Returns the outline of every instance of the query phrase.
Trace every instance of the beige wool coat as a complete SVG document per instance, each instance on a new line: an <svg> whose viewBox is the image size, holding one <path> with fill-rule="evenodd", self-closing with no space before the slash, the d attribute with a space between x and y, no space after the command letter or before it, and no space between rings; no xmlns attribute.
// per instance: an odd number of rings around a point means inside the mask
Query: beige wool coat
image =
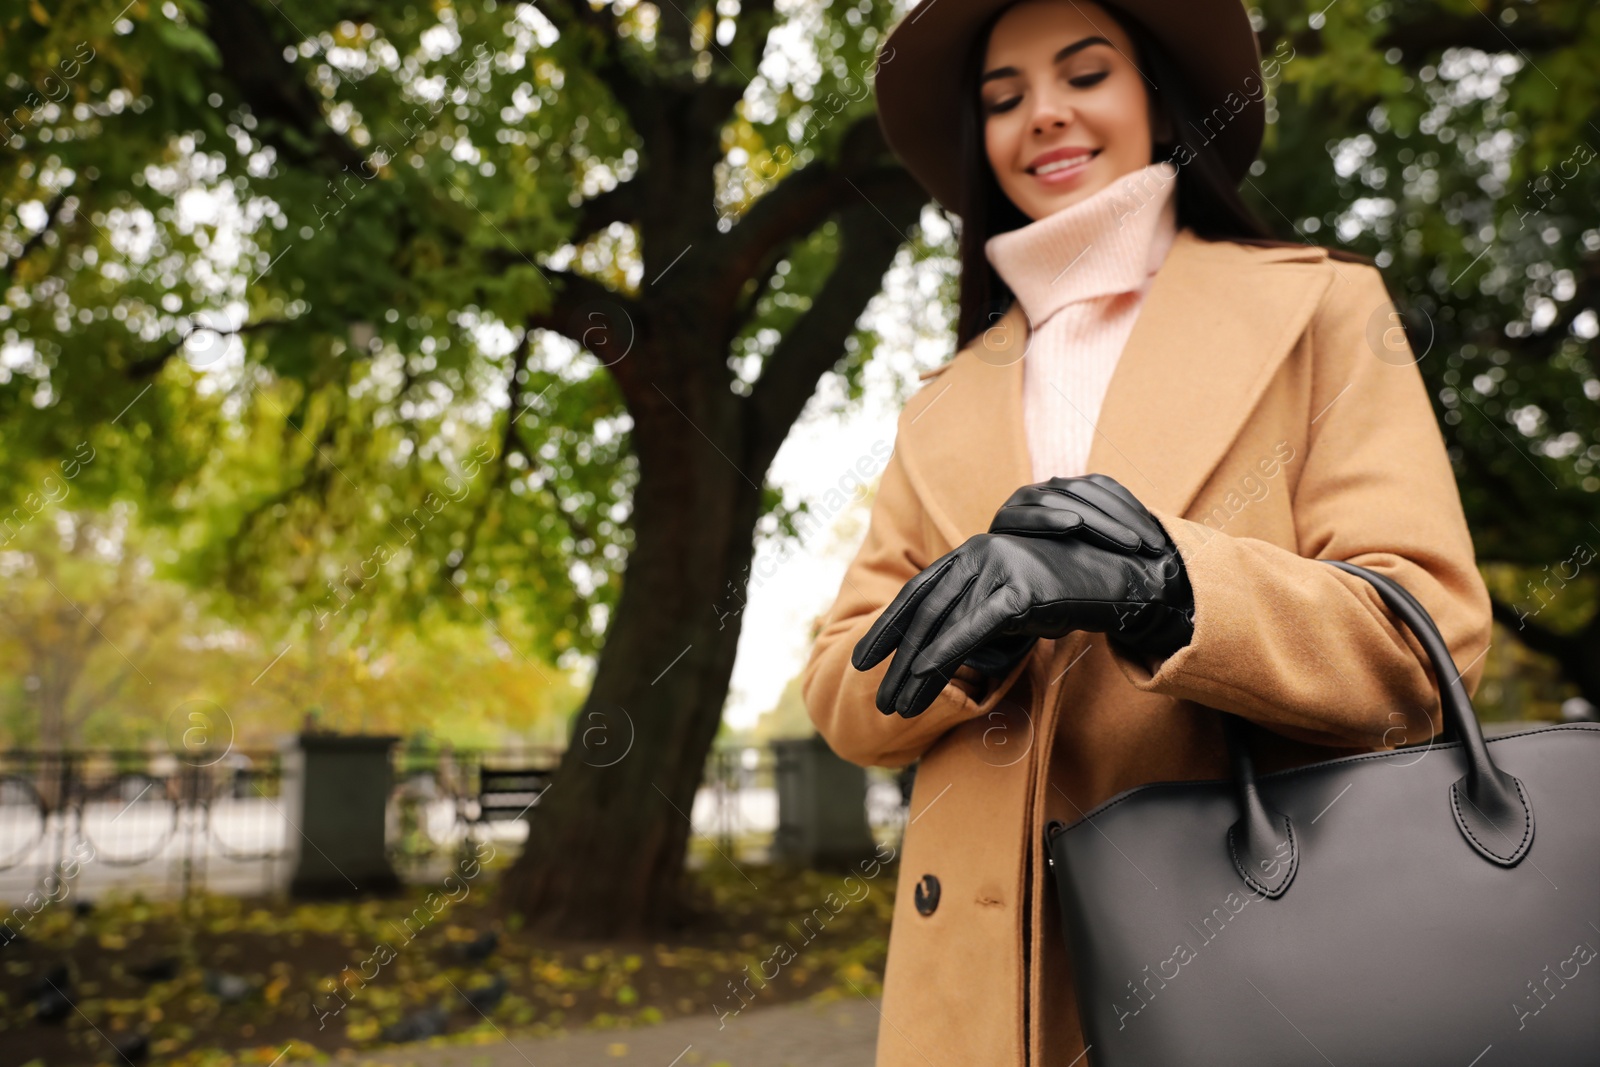
<svg viewBox="0 0 1600 1067"><path fill-rule="evenodd" d="M1107 389L1087 468L1115 477L1146 505L1175 542L1193 586L1194 639L1162 663L1136 663L1087 631L1043 641L994 688L965 666L920 717L882 716L873 696L893 657L863 674L848 662L854 645L907 580L987 525L1009 493L1032 480L1020 405L1027 324L1018 306L935 371L904 407L862 544L820 629L802 676L803 699L814 724L841 758L863 765L902 766L920 758L904 839L881 1009L877 1067L1068 1067L1084 1050L1067 954L1042 849L1047 820L1074 821L1101 801L1144 782L1228 777L1219 710L1264 725L1252 745L1261 772L1425 740L1443 726L1432 671L1421 645L1396 621L1368 582L1315 559L1346 559L1395 579L1416 597L1437 622L1469 692L1476 691L1491 633L1491 612L1440 429L1380 272L1313 246L1269 247L1202 239L1184 226L1154 280ZM914 891L927 875L940 883L938 906L922 915Z"/></svg>

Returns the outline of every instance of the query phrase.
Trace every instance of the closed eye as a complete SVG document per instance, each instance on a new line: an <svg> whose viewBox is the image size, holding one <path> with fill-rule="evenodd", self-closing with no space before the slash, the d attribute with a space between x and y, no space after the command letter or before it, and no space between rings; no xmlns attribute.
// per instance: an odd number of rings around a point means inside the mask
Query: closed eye
<svg viewBox="0 0 1600 1067"><path fill-rule="evenodd" d="M1109 76L1110 71L1103 71L1081 76L1069 80L1069 84L1075 88L1084 89L1090 88L1099 83ZM1021 100L1021 96L1015 96L993 103L987 110L987 114L1000 114L1013 108Z"/></svg>

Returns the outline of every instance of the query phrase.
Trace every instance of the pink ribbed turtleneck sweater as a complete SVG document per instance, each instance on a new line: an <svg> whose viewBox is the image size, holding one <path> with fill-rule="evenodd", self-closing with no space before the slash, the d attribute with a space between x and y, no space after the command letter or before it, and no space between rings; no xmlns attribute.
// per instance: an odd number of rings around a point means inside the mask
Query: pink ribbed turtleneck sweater
<svg viewBox="0 0 1600 1067"><path fill-rule="evenodd" d="M985 245L987 259L1016 296L1030 324L1030 337L1024 361L1023 386L1024 421L1035 481L1084 474L1094 429L1109 381L1153 278L1176 237L1176 167L1166 161L1126 174L1082 200L1018 228L990 238Z"/></svg>

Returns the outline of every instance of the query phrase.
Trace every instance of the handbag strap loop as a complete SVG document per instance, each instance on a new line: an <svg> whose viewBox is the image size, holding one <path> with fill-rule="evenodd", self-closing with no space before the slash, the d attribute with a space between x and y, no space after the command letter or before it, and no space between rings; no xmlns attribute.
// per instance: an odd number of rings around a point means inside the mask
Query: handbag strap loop
<svg viewBox="0 0 1600 1067"><path fill-rule="evenodd" d="M1496 767L1485 742L1468 693L1447 646L1428 612L1406 589L1392 579L1346 560L1319 560L1363 578L1375 587L1387 607L1414 633L1428 655L1439 690L1445 733L1459 743L1466 766L1464 775L1451 785L1447 799L1457 825L1468 844L1487 860L1501 866L1512 867L1528 853L1533 835L1533 809L1520 780ZM1298 867L1298 848L1290 818L1268 807L1260 794L1247 742L1247 731L1262 728L1239 715L1223 714L1224 736L1229 752L1239 816L1226 836L1232 862L1252 891L1276 898L1286 891Z"/></svg>
<svg viewBox="0 0 1600 1067"><path fill-rule="evenodd" d="M1222 720L1227 742L1239 816L1226 835L1230 857L1241 878L1256 893L1271 898L1279 897L1287 890L1298 868L1298 848L1289 817L1268 807L1260 795L1245 732L1253 725L1241 717L1227 713Z"/></svg>

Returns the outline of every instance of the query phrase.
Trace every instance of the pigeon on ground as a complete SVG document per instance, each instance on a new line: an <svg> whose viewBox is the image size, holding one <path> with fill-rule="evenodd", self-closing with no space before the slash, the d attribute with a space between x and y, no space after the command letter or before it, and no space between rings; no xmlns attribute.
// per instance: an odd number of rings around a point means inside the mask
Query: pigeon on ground
<svg viewBox="0 0 1600 1067"><path fill-rule="evenodd" d="M27 992L31 996L50 988L55 987L65 990L71 983L70 967L65 963L57 963L44 972L40 977L28 985Z"/></svg>
<svg viewBox="0 0 1600 1067"><path fill-rule="evenodd" d="M147 1035L135 1033L117 1039L112 1042L114 1050L122 1061L130 1065L134 1065L144 1062L148 1057L150 1049Z"/></svg>
<svg viewBox="0 0 1600 1067"><path fill-rule="evenodd" d="M468 1004L485 1016L489 1015L502 1000L509 988L509 984L503 975L496 974L488 985L463 990L461 994Z"/></svg>
<svg viewBox="0 0 1600 1067"><path fill-rule="evenodd" d="M468 962L477 963L485 962L498 946L499 937L498 933L492 930L486 932L469 942L457 943L456 952L460 957Z"/></svg>
<svg viewBox="0 0 1600 1067"><path fill-rule="evenodd" d="M73 1012L73 1003L68 993L71 987L69 968L64 964L57 964L44 974L41 979L30 986L29 993L34 999L34 1016L42 1022L60 1022Z"/></svg>
<svg viewBox="0 0 1600 1067"><path fill-rule="evenodd" d="M202 978L205 991L215 996L224 1003L234 1003L244 999L253 991L253 984L246 978L224 972L207 970Z"/></svg>
<svg viewBox="0 0 1600 1067"><path fill-rule="evenodd" d="M128 973L134 977L147 982L161 982L170 981L177 977L179 969L178 959L172 957L164 957L130 967Z"/></svg>
<svg viewBox="0 0 1600 1067"><path fill-rule="evenodd" d="M64 991L53 989L47 989L38 995L34 1002L34 1015L40 1022L61 1022L72 1013L73 1006L71 1001Z"/></svg>
<svg viewBox="0 0 1600 1067"><path fill-rule="evenodd" d="M441 1007L436 1006L415 1012L384 1028L380 1036L384 1042L405 1042L422 1040L442 1033L448 1012Z"/></svg>

